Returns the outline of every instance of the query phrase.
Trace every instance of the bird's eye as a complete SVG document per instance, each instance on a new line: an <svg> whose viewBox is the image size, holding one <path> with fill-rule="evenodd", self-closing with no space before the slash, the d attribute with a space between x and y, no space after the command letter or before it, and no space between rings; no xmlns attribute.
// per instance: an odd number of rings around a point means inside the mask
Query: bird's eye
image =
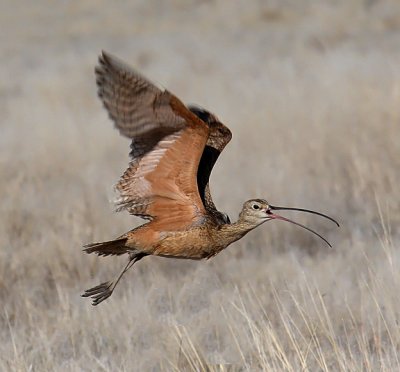
<svg viewBox="0 0 400 372"><path fill-rule="evenodd" d="M260 209L260 206L256 204L253 204L252 207L255 211L256 210Z"/></svg>

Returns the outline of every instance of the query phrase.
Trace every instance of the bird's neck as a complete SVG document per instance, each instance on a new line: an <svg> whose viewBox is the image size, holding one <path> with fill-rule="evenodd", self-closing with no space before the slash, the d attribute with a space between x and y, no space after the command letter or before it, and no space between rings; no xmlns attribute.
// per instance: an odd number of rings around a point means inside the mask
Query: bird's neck
<svg viewBox="0 0 400 372"><path fill-rule="evenodd" d="M219 234L228 245L240 239L250 231L258 226L248 222L239 218L239 220L231 224L225 224L220 227Z"/></svg>

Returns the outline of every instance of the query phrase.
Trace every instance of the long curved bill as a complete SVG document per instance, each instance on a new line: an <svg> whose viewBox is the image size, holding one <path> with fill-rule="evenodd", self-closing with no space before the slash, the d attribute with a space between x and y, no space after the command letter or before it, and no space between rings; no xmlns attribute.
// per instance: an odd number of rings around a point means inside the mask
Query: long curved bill
<svg viewBox="0 0 400 372"><path fill-rule="evenodd" d="M339 227L340 227L339 223L334 219L331 217L326 215L319 212L314 211L306 209L300 208L286 207L282 207L269 205L270 209L273 210L288 210L299 211L317 215L325 218L333 222Z"/></svg>
<svg viewBox="0 0 400 372"><path fill-rule="evenodd" d="M338 222L334 219L331 217L321 213L314 211L306 209L300 208L286 207L282 207L269 205L270 210L290 210L304 212L317 215L325 218L331 221L337 225L338 227L340 226ZM269 216L273 219L277 219L292 223L307 230L320 238L330 247L332 247L330 243L323 237L319 234L313 230L301 224L281 216L275 214L271 212L267 212Z"/></svg>
<svg viewBox="0 0 400 372"><path fill-rule="evenodd" d="M276 219L284 221L289 222L303 228L319 237L320 238L330 247L332 248L332 245L322 236L313 230L301 224L284 217L277 215L271 212L267 212L270 218L272 219Z"/></svg>

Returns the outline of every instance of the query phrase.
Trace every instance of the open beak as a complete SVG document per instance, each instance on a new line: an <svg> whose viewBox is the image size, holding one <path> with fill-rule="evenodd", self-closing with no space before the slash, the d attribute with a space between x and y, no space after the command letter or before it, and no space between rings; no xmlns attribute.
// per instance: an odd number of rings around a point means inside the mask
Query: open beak
<svg viewBox="0 0 400 372"><path fill-rule="evenodd" d="M272 212L272 210L291 210L304 212L313 214L321 216L333 222L339 227L339 223L337 221L330 217L324 214L315 211L299 208L284 207L280 207L272 206L270 204L269 209L266 210L267 215L272 219L276 219L284 221L289 222L303 228L312 233L320 238L330 247L332 247L330 243L322 236L313 230L301 224L284 217L277 215Z"/></svg>

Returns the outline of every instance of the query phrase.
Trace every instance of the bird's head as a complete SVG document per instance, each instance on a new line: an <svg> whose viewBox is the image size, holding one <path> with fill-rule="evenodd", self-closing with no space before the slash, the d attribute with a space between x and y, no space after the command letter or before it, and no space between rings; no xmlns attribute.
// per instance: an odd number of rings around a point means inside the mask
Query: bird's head
<svg viewBox="0 0 400 372"><path fill-rule="evenodd" d="M258 225L271 219L270 215L266 212L271 209L267 201L262 199L252 199L245 202L241 211L240 216L241 219L251 224Z"/></svg>
<svg viewBox="0 0 400 372"><path fill-rule="evenodd" d="M328 219L333 222L338 226L339 226L338 222L332 218L324 214L314 211L306 209L301 208L281 207L274 206L270 204L264 199L252 199L245 202L242 210L239 217L241 220L252 225L257 226L267 221L275 219L285 221L294 224L303 228L316 235L323 240L331 247L330 243L326 239L316 232L305 226L289 219L281 216L274 213L274 211L279 210L291 210L304 212L308 213L315 214Z"/></svg>

